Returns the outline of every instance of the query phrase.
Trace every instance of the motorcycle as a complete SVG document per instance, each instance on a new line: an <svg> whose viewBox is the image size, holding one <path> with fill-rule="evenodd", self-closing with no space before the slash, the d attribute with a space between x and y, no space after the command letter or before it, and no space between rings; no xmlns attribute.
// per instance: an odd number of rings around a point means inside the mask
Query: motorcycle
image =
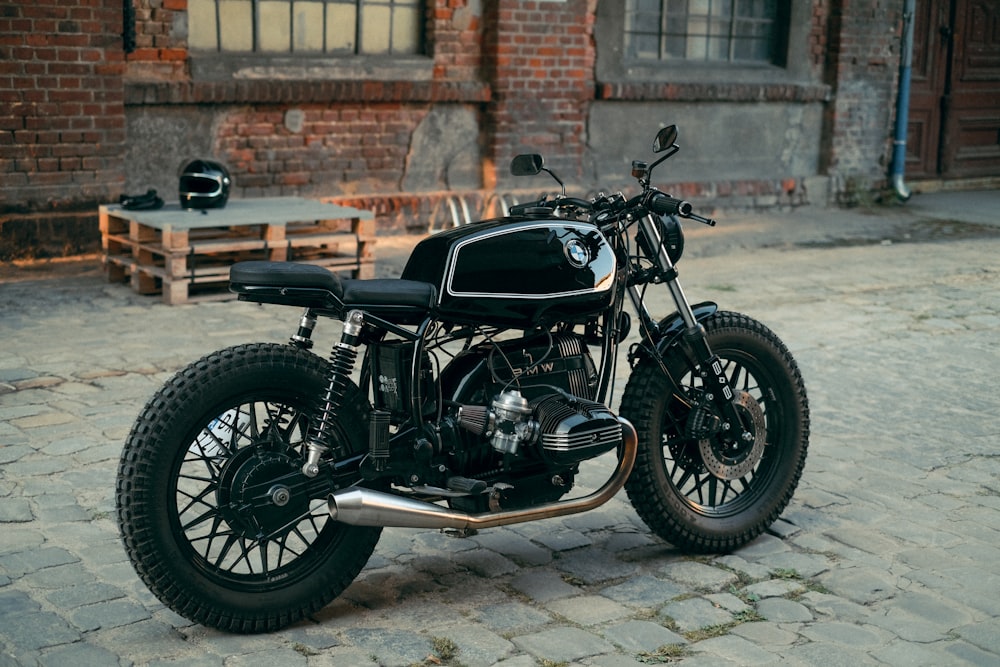
<svg viewBox="0 0 1000 667"><path fill-rule="evenodd" d="M126 440L117 473L116 508L125 550L142 580L166 606L194 622L238 633L271 632L318 611L343 592L365 566L385 526L442 529L464 536L491 527L563 516L598 508L622 489L650 531L688 553L732 552L761 534L782 513L798 484L807 454L810 414L803 379L791 353L769 328L745 315L721 310L712 302L689 304L675 269L685 246L680 218L716 224L651 185L652 170L678 151L676 126L661 128L653 143L656 162L632 162L639 195L602 194L586 199L566 196L565 187L539 155L517 155L510 168L517 177L547 173L562 186L561 193L510 208L509 214L430 235L416 245L399 279L345 279L312 264L247 261L231 267L230 288L242 301L302 307L297 330L288 343L240 344L208 355L177 373L146 403ZM582 464L607 454L617 459L604 485L584 495L570 495ZM627 352L629 374L617 415L608 405L619 353L633 327L632 309L638 330ZM342 331L327 360L311 351L319 319L342 320ZM677 311L656 320L643 301L650 285L666 285Z"/></svg>

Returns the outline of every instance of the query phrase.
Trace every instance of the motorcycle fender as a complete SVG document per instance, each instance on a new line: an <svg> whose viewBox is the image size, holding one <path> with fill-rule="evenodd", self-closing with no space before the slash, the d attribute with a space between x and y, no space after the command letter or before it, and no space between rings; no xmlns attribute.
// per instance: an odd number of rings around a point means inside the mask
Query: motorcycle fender
<svg viewBox="0 0 1000 667"><path fill-rule="evenodd" d="M668 350L679 343L685 326L680 314L676 312L658 322L659 338L655 343L655 347L658 357L662 358ZM692 311L697 322L701 322L718 312L718 305L710 301L705 301L692 306Z"/></svg>

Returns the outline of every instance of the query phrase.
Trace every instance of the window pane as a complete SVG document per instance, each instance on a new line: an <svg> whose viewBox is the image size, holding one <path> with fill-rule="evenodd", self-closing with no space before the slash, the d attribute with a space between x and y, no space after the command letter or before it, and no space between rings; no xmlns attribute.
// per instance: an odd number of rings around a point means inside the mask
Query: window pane
<svg viewBox="0 0 1000 667"><path fill-rule="evenodd" d="M776 13L776 0L736 0L737 16L751 18L761 18L774 16Z"/></svg>
<svg viewBox="0 0 1000 667"><path fill-rule="evenodd" d="M413 54L421 52L425 17L424 0L189 0L189 45L196 50L277 53L390 54ZM655 4L660 0L641 0Z"/></svg>
<svg viewBox="0 0 1000 667"><path fill-rule="evenodd" d="M633 34L631 42L631 50L634 57L655 59L659 57L659 38L657 35Z"/></svg>
<svg viewBox="0 0 1000 667"><path fill-rule="evenodd" d="M327 49L331 52L343 51L354 52L356 45L355 37L356 33L357 12L353 3L335 3L327 6L327 22L326 27Z"/></svg>
<svg viewBox="0 0 1000 667"><path fill-rule="evenodd" d="M219 0L219 18L222 28L220 32L220 49L227 51L252 51L254 47L253 36L253 4L248 0Z"/></svg>
<svg viewBox="0 0 1000 667"><path fill-rule="evenodd" d="M709 14L711 7L711 0L689 0L687 12L693 15L699 15L704 16Z"/></svg>
<svg viewBox="0 0 1000 667"><path fill-rule="evenodd" d="M367 3L362 7L360 35L361 52L368 54L384 54L389 53L389 40L391 20L391 9L387 6L374 6Z"/></svg>
<svg viewBox="0 0 1000 667"><path fill-rule="evenodd" d="M728 38L731 22L727 20L712 20L709 25L709 34L713 36L723 36Z"/></svg>
<svg viewBox="0 0 1000 667"><path fill-rule="evenodd" d="M415 53L420 48L420 23L421 13L418 6L403 7L395 7L392 22L392 53Z"/></svg>
<svg viewBox="0 0 1000 667"><path fill-rule="evenodd" d="M774 55L774 46L779 37L775 23L778 16L778 0L630 0L626 7L625 28L625 57L646 60L682 58L691 60L771 62Z"/></svg>
<svg viewBox="0 0 1000 667"><path fill-rule="evenodd" d="M265 52L288 52L290 48L291 29L290 22L290 3L286 0L260 0L259 5L259 50Z"/></svg>
<svg viewBox="0 0 1000 667"><path fill-rule="evenodd" d="M215 4L215 0L188 0L188 44L191 49L198 50L210 50L214 51L218 49L217 37L218 33L217 29Z"/></svg>
<svg viewBox="0 0 1000 667"><path fill-rule="evenodd" d="M711 60L720 60L724 61L728 60L728 52L729 42L728 38L709 37L706 41L706 59Z"/></svg>
<svg viewBox="0 0 1000 667"><path fill-rule="evenodd" d="M721 16L728 17L732 15L732 4L733 0L713 0L711 3L710 14L714 16Z"/></svg>
<svg viewBox="0 0 1000 667"><path fill-rule="evenodd" d="M324 5L319 2L295 2L293 6L293 50L297 52L322 52L324 48Z"/></svg>

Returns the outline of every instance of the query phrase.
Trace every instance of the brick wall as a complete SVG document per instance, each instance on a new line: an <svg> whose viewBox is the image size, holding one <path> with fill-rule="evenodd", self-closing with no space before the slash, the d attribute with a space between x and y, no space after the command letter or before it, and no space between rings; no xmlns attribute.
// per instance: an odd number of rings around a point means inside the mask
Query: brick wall
<svg viewBox="0 0 1000 667"><path fill-rule="evenodd" d="M829 17L829 5L831 0L813 0L811 20L812 26L809 36L808 55L812 72L816 79L822 80L826 71L827 62L826 58L827 54L829 35L828 25Z"/></svg>
<svg viewBox="0 0 1000 667"><path fill-rule="evenodd" d="M853 199L866 192L884 187L890 159L898 69L902 2L892 3L881 0L830 0L830 39L827 50L827 68L829 79L834 87L833 97L826 110L827 142L825 153L825 168L834 179L836 188L843 203L853 203Z"/></svg>
<svg viewBox="0 0 1000 667"><path fill-rule="evenodd" d="M40 0L0 5L0 179L0 259L74 252L93 244L73 229L93 225L96 238L96 205L119 193L123 178L124 112L123 101L122 4Z"/></svg>
<svg viewBox="0 0 1000 667"><path fill-rule="evenodd" d="M393 79L365 76L360 70L356 76L304 79L279 74L269 78L198 79L177 64L187 63L185 32L183 0L138 0L137 51L129 56L125 100L127 109L137 114L160 107L169 115L201 113L212 118L206 124L211 125L210 153L228 164L234 176L235 196L328 196L391 192L401 187L415 130L436 104L476 108L489 99L490 90L482 75L481 18L478 2L440 0L427 2L426 37L431 58L426 79L401 66ZM163 182L161 188L169 197L177 185ZM174 154L162 170L172 169L180 158ZM143 183L152 182L152 175L145 173ZM336 63L336 57L317 59ZM172 28L173 36L162 34ZM158 167L148 164L146 172Z"/></svg>
<svg viewBox="0 0 1000 667"><path fill-rule="evenodd" d="M487 174L487 185L503 186L512 182L507 169L510 158L520 152L540 152L547 156L553 168L566 179L580 178L586 142L587 105L594 97L594 62L593 25L596 0L568 0L564 2L498 0L489 4L484 16L485 32L483 41L487 76L492 88L491 104L488 112L487 153L493 162Z"/></svg>
<svg viewBox="0 0 1000 667"><path fill-rule="evenodd" d="M323 196L385 191L387 184L397 184L402 180L411 133L427 112L427 104L355 104L333 106L307 105L288 110L279 106L237 109L227 113L217 132L217 156L226 161L233 171L240 196L251 197L282 195ZM295 119L287 119L287 114L295 114Z"/></svg>
<svg viewBox="0 0 1000 667"><path fill-rule="evenodd" d="M186 74L187 46L187 31L186 18L187 0L134 0L133 5L135 13L135 48L127 57L132 74L147 77L170 79L182 79Z"/></svg>
<svg viewBox="0 0 1000 667"><path fill-rule="evenodd" d="M509 158L520 152L541 152L568 184L586 184L594 139L587 134L594 101L686 103L825 105L822 172L835 175L838 187L862 187L884 180L889 152L897 60L899 3L882 0L811 0L806 41L799 33L797 56L809 58L802 82L605 81L596 84L595 22L599 0L427 0L428 59L421 75L369 76L364 74L304 79L282 74L257 78L204 76L192 66L187 47L187 0L134 0L136 23L135 51L122 55L122 7L90 0L44 0L0 7L0 190L0 254L69 252L95 248L97 235L66 233L75 224L96 226L96 204L115 200L127 183L131 193L159 173L167 196L176 188L175 167L184 151L206 148L232 166L239 196L395 197L403 201L412 192L481 187L503 191L525 185L508 173ZM678 183L676 190L708 197L751 197L796 203L801 189L778 178L747 181L721 173L714 182ZM422 180L412 178L414 155L439 139L455 141L439 158L443 165L462 151L478 163L459 162L454 172L467 171L480 185L454 185L433 175L439 164L416 164ZM174 142L168 155L145 139L168 141L158 123L182 136L197 129L197 146ZM130 158L151 156L140 177ZM455 121L462 122L462 147L455 136Z"/></svg>
<svg viewBox="0 0 1000 667"><path fill-rule="evenodd" d="M430 15L430 40L433 45L434 67L434 81L477 81L481 79L481 69L482 63L480 39L482 27L482 18L470 5L475 4L463 1L458 2L452 0L447 2L431 2L428 11Z"/></svg>

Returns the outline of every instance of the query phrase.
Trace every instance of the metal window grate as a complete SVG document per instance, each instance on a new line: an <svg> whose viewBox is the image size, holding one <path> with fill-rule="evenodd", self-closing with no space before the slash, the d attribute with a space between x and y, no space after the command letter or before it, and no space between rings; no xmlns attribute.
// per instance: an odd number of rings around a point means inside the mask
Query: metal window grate
<svg viewBox="0 0 1000 667"><path fill-rule="evenodd" d="M195 51L273 54L390 55L409 55L423 53L423 0L188 0L189 48Z"/></svg>
<svg viewBox="0 0 1000 667"><path fill-rule="evenodd" d="M628 0L625 19L625 44L627 57L636 60L682 60L770 63L778 61L780 0Z"/></svg>

